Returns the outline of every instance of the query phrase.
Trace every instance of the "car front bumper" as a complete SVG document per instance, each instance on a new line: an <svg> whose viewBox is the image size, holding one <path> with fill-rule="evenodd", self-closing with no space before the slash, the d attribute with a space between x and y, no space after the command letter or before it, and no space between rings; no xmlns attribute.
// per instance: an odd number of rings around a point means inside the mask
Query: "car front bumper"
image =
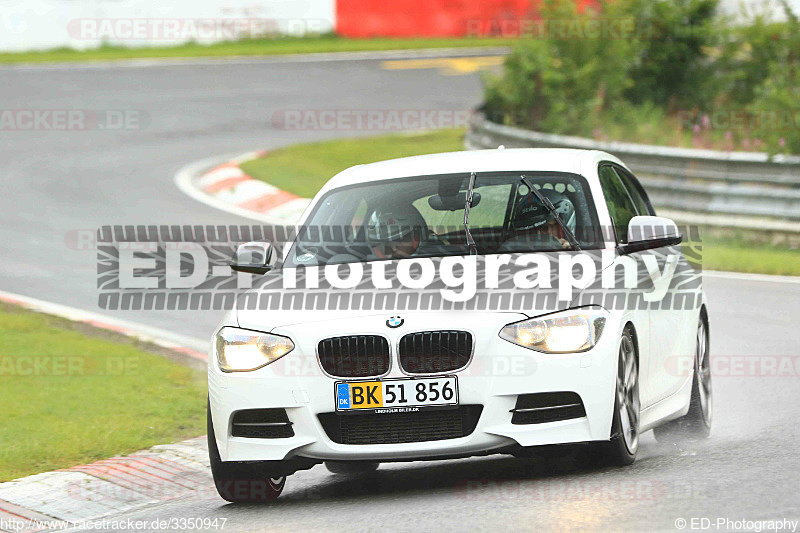
<svg viewBox="0 0 800 533"><path fill-rule="evenodd" d="M447 374L458 376L459 400L460 405L483 405L475 431L465 437L398 444L342 444L334 442L327 434L318 415L335 411L334 383L344 379L327 376L320 369L314 349L315 339L298 342L296 350L268 366L252 372L226 373L220 370L212 352L208 371L210 408L221 459L225 461L273 461L302 457L324 460L357 460L390 461L483 454L516 446L530 446L609 440L614 404L618 341L614 333L618 326L612 320L607 325L603 336L595 347L584 353L551 355L539 353L511 344L494 335L485 335L477 339L472 361L465 369ZM518 395L562 391L576 392L581 398L586 413L584 417L537 424L512 424L511 419ZM248 438L231 436L232 419L237 410L279 408L285 409L295 435L287 438ZM406 377L395 365L383 379ZM290 329L273 331L296 339L302 338L299 333Z"/></svg>

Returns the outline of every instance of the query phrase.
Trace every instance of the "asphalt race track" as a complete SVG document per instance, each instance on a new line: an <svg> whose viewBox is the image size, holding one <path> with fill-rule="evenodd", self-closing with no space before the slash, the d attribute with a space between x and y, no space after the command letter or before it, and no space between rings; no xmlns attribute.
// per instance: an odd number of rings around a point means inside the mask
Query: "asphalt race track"
<svg viewBox="0 0 800 533"><path fill-rule="evenodd" d="M378 60L319 61L253 60L145 66L1 68L0 99L3 109L135 109L149 116L148 127L133 131L0 131L3 193L0 197L0 289L97 312L96 256L94 250L75 250L66 237L71 230L93 230L106 224L232 224L252 222L200 204L177 190L172 179L181 166L207 157L339 136L375 133L356 131L285 131L270 125L273 112L288 109L469 109L481 102L480 80L478 74L447 75L436 70L382 70ZM636 465L624 469L576 467L571 459L521 460L500 456L439 462L384 465L375 474L358 477L336 476L320 466L289 478L282 499L269 505L229 505L212 494L158 504L121 517L138 519L226 517L225 530L461 530L574 529L675 531L677 519L779 520L800 518L797 407L800 403L797 371L785 377L752 376L747 363L737 376L715 376L715 427L710 441L684 450L657 444L650 433L644 436ZM710 301L712 359L721 358L723 371L746 356L767 357L798 356L800 283L707 276L705 282ZM221 312L141 312L112 315L200 339L208 339Z"/></svg>

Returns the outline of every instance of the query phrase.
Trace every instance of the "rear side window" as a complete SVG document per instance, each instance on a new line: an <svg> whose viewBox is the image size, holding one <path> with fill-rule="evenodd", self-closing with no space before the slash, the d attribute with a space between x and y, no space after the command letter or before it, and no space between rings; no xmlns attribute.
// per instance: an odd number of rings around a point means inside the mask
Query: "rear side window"
<svg viewBox="0 0 800 533"><path fill-rule="evenodd" d="M646 193L640 183L633 175L618 167L614 167L614 169L622 181L626 188L638 211L638 215L655 215L655 211L652 206Z"/></svg>
<svg viewBox="0 0 800 533"><path fill-rule="evenodd" d="M599 168L598 174L603 190L606 203L615 228L618 243L627 243L627 230L630 219L637 215L637 210L635 205L619 177L612 167L608 165L604 165Z"/></svg>

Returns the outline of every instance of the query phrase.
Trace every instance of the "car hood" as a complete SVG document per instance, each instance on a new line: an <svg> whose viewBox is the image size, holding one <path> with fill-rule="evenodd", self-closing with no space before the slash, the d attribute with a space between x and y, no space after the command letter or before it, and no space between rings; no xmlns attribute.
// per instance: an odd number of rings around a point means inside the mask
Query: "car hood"
<svg viewBox="0 0 800 533"><path fill-rule="evenodd" d="M431 311L405 310L367 311L363 312L340 310L284 311L279 312L268 310L241 310L237 311L237 322L240 328L269 332L298 325L315 325L323 330L335 324L340 331L345 331L386 329L390 318L399 317L405 325L418 330L425 329L425 324L436 324L436 328L451 327L455 328L461 323L502 322L503 325L530 317L526 313L514 312L486 311L465 311Z"/></svg>
<svg viewBox="0 0 800 533"><path fill-rule="evenodd" d="M404 290L402 299L395 290L393 299L373 301L371 305L350 305L354 302L345 298L348 303L325 303L318 300L310 304L306 298L313 294L318 295L323 294L350 297L357 292L372 298L385 297L390 291L356 288L351 291L306 289L284 289L283 281L284 271L278 270L270 273L262 278L260 287L248 291L239 298L234 314L239 327L261 331L272 331L276 328L286 327L300 324L325 324L336 321L358 320L361 324L368 318L370 323L376 320L386 328L384 322L394 316L399 316L408 322L410 316L420 317L420 321L434 321L451 323L450 317L455 317L472 322L481 320L494 321L493 316L506 323L568 309L573 298L559 298L557 289L533 289L521 290L504 288L497 290L479 288L474 296L467 302L455 302L438 300L439 288L428 289L426 294L435 296L432 304L430 299L425 303L423 291ZM288 304L285 298L290 294L298 298Z"/></svg>

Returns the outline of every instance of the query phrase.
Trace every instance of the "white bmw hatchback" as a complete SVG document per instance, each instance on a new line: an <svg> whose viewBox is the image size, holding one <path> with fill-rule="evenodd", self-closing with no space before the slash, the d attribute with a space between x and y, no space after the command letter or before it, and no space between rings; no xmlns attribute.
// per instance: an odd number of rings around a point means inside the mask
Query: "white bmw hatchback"
<svg viewBox="0 0 800 533"><path fill-rule="evenodd" d="M579 451L622 466L634 462L641 432L655 428L657 438L704 438L710 433L712 405L707 307L696 267L696 254L671 220L656 216L644 188L620 160L604 152L554 149L514 149L426 155L352 167L331 179L308 206L293 238L284 243L246 243L239 247L232 268L257 275L259 286L243 294L237 306L226 315L215 333L208 371L209 390L208 433L211 466L218 493L228 501L256 501L277 498L290 474L323 462L334 473L373 471L381 462L455 458L498 452L530 457L549 445L574 445Z"/></svg>

